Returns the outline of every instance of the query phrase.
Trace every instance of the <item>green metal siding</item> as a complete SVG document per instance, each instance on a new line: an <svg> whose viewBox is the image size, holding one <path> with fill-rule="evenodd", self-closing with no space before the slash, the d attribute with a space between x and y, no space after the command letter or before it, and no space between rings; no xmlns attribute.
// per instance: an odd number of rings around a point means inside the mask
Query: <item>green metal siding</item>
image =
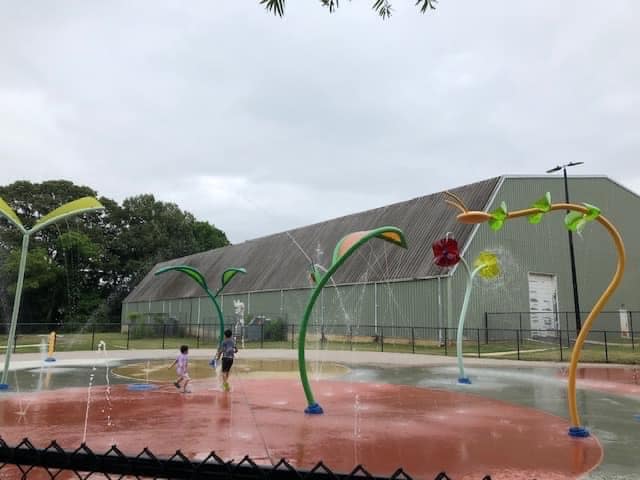
<svg viewBox="0 0 640 480"><path fill-rule="evenodd" d="M524 218L506 222L502 230L494 232L485 224L479 227L464 257L471 261L484 249L497 251L503 259L504 275L498 282L476 281L469 309L467 324L471 327L483 327L483 312L529 312L528 272L556 274L557 278L559 311L574 311L567 231L563 223L565 212L550 212L539 225L532 225ZM619 229L626 244L628 266L622 283L605 310L616 310L623 304L630 310L640 310L638 291L640 276L637 267L640 257L636 246L640 237L640 225L635 212L640 211L640 198L606 178L568 177L570 199L575 203L586 202L598 206L606 217ZM611 280L616 264L615 250L608 234L596 221L586 227L581 237L574 234L574 244L582 320ZM526 208L548 191L555 203L564 201L564 188L562 177L544 177L540 178L505 178L489 210L496 208L504 200L511 211ZM454 296L454 312L459 311L464 284L463 270L458 266L454 279L454 292L461 292ZM619 330L618 315L604 315L595 322L594 329ZM496 321L488 325L493 328L518 328L519 319L514 315L502 322ZM569 328L575 327L575 317L569 315ZM523 328L528 328L529 318L525 315ZM562 316L562 329L566 325Z"/></svg>

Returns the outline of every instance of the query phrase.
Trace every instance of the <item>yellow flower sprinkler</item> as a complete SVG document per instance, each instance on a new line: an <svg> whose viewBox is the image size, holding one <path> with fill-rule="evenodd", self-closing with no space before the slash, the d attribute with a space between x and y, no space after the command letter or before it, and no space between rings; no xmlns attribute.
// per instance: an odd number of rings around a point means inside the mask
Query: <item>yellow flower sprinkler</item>
<svg viewBox="0 0 640 480"><path fill-rule="evenodd" d="M472 270L464 258L460 255L457 241L448 233L445 238L438 240L432 244L435 265L447 268L452 267L461 262L464 267L467 274L467 280L464 298L459 318L456 339L457 361L459 371L458 384L471 384L471 380L465 375L463 360L463 343L464 325L474 279L478 275L487 280L497 278L501 272L497 256L491 252L487 251L482 252L474 261Z"/></svg>

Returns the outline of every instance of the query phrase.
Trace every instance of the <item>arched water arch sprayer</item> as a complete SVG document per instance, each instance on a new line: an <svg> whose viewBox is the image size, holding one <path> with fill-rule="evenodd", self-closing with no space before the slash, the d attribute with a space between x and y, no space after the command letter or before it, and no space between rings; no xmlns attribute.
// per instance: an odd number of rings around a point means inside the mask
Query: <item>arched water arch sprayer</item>
<svg viewBox="0 0 640 480"><path fill-rule="evenodd" d="M322 289L330 278L345 261L350 256L362 245L372 238L379 238L399 246L406 248L406 241L403 233L398 227L386 226L371 230L354 232L345 236L339 241L334 249L331 266L325 271L318 266L314 265L310 275L315 286L304 311L300 326L298 345L298 363L301 381L308 404L304 413L315 414L323 414L323 409L315 400L307 376L305 357L305 343L308 321L314 305Z"/></svg>
<svg viewBox="0 0 640 480"><path fill-rule="evenodd" d="M626 256L623 241L618 231L610 221L600 214L600 210L595 206L585 203L581 205L570 203L562 203L552 204L549 192L532 204L531 208L509 212L504 202L497 209L490 213L482 211L469 211L462 200L457 196L449 192L445 192L448 197L445 201L462 212L456 216L458 221L465 224L479 224L487 222L492 229L496 231L500 229L506 220L522 217L528 217L530 223L535 224L539 223L545 214L551 211L571 210L565 217L565 224L569 230L580 232L587 223L595 220L603 226L613 240L617 255L617 261L616 270L609 284L595 304L587 317L577 338L571 354L568 382L568 403L571 425L569 431L569 435L576 437L590 436L588 430L580 425L580 419L577 408L576 391L576 379L577 367L583 346L595 320L622 280L625 266Z"/></svg>
<svg viewBox="0 0 640 480"><path fill-rule="evenodd" d="M84 197L64 204L40 218L31 229L26 228L22 223L17 215L4 200L0 197L0 217L4 217L11 223L19 229L22 234L22 246L13 308L5 358L4 368L0 385L0 390L5 390L9 388L8 382L8 371L15 340L15 334L19 311L29 243L30 236L52 224L68 217L104 209L101 203L93 197Z"/></svg>
<svg viewBox="0 0 640 480"><path fill-rule="evenodd" d="M224 335L224 320L223 313L219 304L217 298L224 288L234 277L238 273L246 274L246 269L239 267L233 267L224 271L221 278L221 287L214 293L210 290L203 274L195 268L187 265L172 266L164 267L155 272L156 276L171 271L178 271L184 273L194 280L206 293L213 303L219 319L219 345L222 343Z"/></svg>

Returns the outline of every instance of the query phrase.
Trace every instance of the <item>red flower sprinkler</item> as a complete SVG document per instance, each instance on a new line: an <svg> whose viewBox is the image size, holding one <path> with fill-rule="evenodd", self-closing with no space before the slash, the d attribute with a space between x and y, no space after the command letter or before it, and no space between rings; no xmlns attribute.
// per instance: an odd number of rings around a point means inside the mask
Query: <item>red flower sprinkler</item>
<svg viewBox="0 0 640 480"><path fill-rule="evenodd" d="M444 238L436 241L432 245L434 256L434 261L438 266L449 268L454 266L461 262L467 274L467 281L464 299L459 318L456 343L457 357L459 372L458 384L471 384L470 380L465 374L463 360L463 350L462 345L464 329L464 323L467 311L474 278L478 274L487 279L494 278L500 274L500 270L497 257L490 252L482 252L478 258L474 261L474 269L472 270L464 259L459 253L459 249L457 241L448 233Z"/></svg>
<svg viewBox="0 0 640 480"><path fill-rule="evenodd" d="M433 242L432 246L434 257L434 262L441 267L453 267L462 260L459 254L458 242L447 234L444 238Z"/></svg>

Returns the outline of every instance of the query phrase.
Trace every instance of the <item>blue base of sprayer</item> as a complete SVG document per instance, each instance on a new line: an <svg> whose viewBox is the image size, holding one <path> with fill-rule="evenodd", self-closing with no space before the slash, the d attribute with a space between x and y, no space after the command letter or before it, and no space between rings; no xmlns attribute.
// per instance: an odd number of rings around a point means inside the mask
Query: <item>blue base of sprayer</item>
<svg viewBox="0 0 640 480"><path fill-rule="evenodd" d="M9 389L9 385L5 383L0 383L0 390L7 390Z"/></svg>
<svg viewBox="0 0 640 480"><path fill-rule="evenodd" d="M585 437L589 437L590 435L589 431L586 428L582 427L570 427L568 433L569 436L575 437L579 437L583 438Z"/></svg>
<svg viewBox="0 0 640 480"><path fill-rule="evenodd" d="M43 361L48 362L54 362L57 360L53 357L48 357Z"/></svg>
<svg viewBox="0 0 640 480"><path fill-rule="evenodd" d="M472 383L470 379L467 377L462 377L458 378L458 384L464 384L469 385Z"/></svg>
<svg viewBox="0 0 640 480"><path fill-rule="evenodd" d="M304 413L307 414L322 414L324 413L322 408L319 404L315 403L314 403L305 408Z"/></svg>
<svg viewBox="0 0 640 480"><path fill-rule="evenodd" d="M146 384L136 383L134 384L129 384L127 388L128 390L135 391L145 391L154 390L158 388L156 385L150 384Z"/></svg>

